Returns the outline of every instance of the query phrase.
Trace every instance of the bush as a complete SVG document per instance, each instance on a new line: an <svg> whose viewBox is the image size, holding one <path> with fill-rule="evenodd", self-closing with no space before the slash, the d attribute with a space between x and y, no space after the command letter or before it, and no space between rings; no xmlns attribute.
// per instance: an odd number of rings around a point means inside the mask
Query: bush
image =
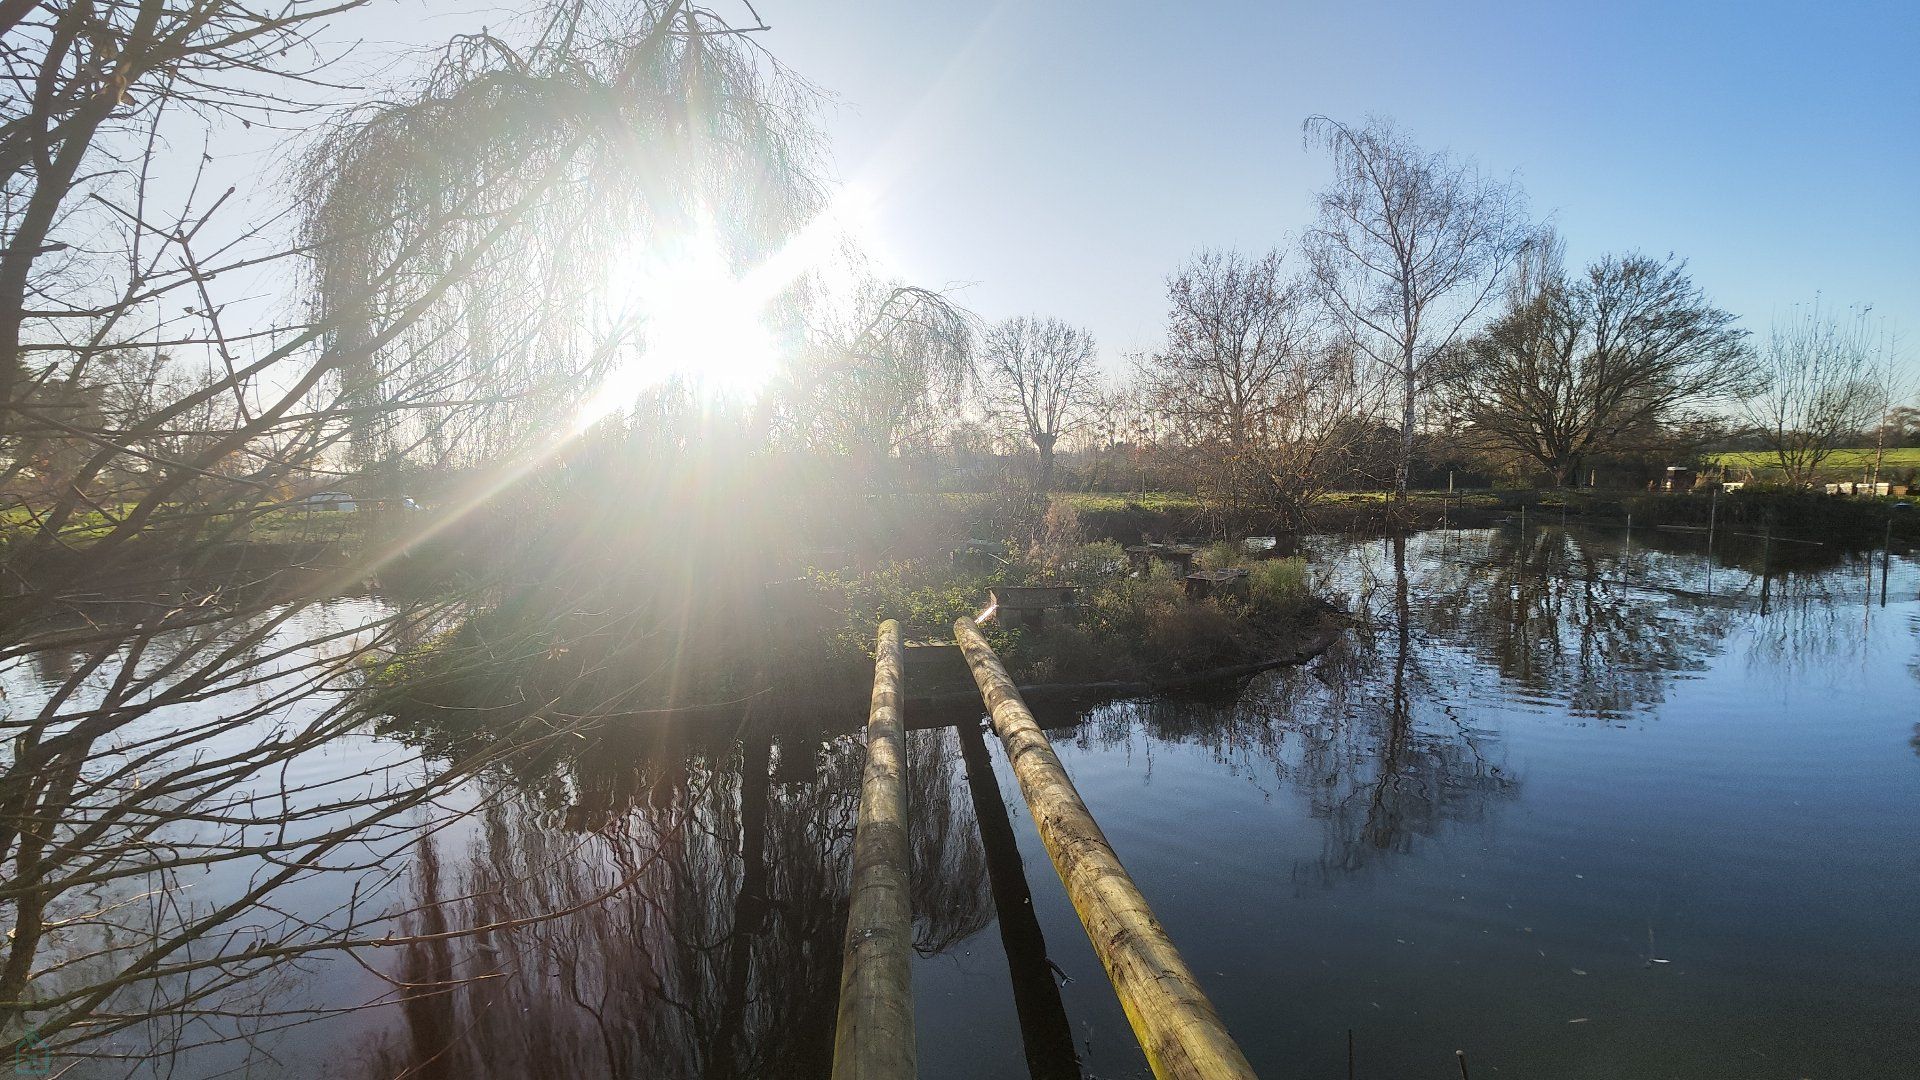
<svg viewBox="0 0 1920 1080"><path fill-rule="evenodd" d="M1257 610L1267 613L1281 613L1297 611L1309 601L1305 560L1297 557L1289 558L1263 560L1250 567L1249 590L1250 603Z"/></svg>
<svg viewBox="0 0 1920 1080"><path fill-rule="evenodd" d="M1015 533L1011 547L1017 552L1023 552L1027 560L1039 566L1049 568L1063 565L1085 540L1077 512L1070 503L1057 501L1046 504L1044 513L1021 533Z"/></svg>
<svg viewBox="0 0 1920 1080"><path fill-rule="evenodd" d="M1203 569L1216 570L1240 565L1246 557L1245 547L1243 543L1231 541L1221 541L1210 545L1197 554L1196 560Z"/></svg>

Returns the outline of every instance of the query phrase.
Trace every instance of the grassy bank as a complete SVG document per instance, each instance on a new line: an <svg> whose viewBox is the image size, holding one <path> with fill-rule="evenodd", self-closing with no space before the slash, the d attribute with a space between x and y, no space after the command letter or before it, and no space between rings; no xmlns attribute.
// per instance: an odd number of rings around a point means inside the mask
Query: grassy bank
<svg viewBox="0 0 1920 1080"><path fill-rule="evenodd" d="M1630 515L1635 526L1679 525L1704 527L1711 522L1723 528L1773 532L1778 535L1862 545L1878 544L1890 531L1895 538L1920 539L1920 514L1896 508L1899 501L1891 498L1860 498L1761 488L1722 493L1717 498L1706 493L1631 493L1583 490L1538 492L1526 502L1550 522L1564 508L1573 520L1623 524Z"/></svg>
<svg viewBox="0 0 1920 1080"><path fill-rule="evenodd" d="M1779 482L1782 476L1772 453L1764 451L1738 451L1710 455L1708 461L1727 468L1731 477L1738 479L1750 474L1753 481L1760 483ZM1822 483L1858 480L1874 466L1876 452L1873 448L1836 450L1823 462L1817 477ZM1920 470L1920 447L1904 447L1884 450L1880 462L1880 479L1890 481Z"/></svg>

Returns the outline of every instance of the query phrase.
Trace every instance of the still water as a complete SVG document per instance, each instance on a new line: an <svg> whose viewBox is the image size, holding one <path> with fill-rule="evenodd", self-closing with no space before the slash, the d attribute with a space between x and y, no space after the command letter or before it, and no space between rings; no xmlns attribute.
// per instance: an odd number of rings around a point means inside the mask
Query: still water
<svg viewBox="0 0 1920 1080"><path fill-rule="evenodd" d="M1316 573L1356 616L1356 630L1314 662L1200 696L1036 709L1091 809L1263 1077L1345 1077L1350 1033L1361 1078L1451 1077L1462 1048L1476 1076L1762 1078L1920 1076L1920 564L1896 554L1884 582L1878 556L1723 539L1711 560L1698 536L1548 529L1421 533L1401 543L1320 537L1309 546ZM852 735L728 724L694 732L630 732L588 752L473 783L438 808L472 813L413 842L391 897L398 930L431 934L474 924L499 927L290 972L280 1007L389 1004L169 1059L156 1074L369 1077L809 1077L828 1071L861 749ZM996 742L978 740L978 714L931 715L911 739L918 1047L922 1077L1146 1077L1144 1060L1033 829ZM370 735L335 763L418 755L408 744ZM319 881L304 902L338 902Z"/></svg>

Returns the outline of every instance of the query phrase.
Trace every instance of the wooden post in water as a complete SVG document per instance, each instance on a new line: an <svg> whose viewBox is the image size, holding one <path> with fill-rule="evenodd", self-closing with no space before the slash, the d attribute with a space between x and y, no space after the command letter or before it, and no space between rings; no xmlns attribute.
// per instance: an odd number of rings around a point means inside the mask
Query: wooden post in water
<svg viewBox="0 0 1920 1080"><path fill-rule="evenodd" d="M1626 581L1630 575L1632 515L1630 511L1626 516L1626 527L1624 548L1622 558L1622 582Z"/></svg>
<svg viewBox="0 0 1920 1080"><path fill-rule="evenodd" d="M875 675L867 727L868 748L855 833L851 894L836 1025L833 1080L909 1080L917 1073L910 963L912 945L904 739L901 706L904 684L904 663L899 624L890 619L880 625L877 638Z"/></svg>
<svg viewBox="0 0 1920 1080"><path fill-rule="evenodd" d="M1887 523L1885 537L1883 545L1883 561L1881 579L1880 605L1885 608L1887 602L1887 584L1890 573L1891 545L1891 530L1892 524L1891 517Z"/></svg>
<svg viewBox="0 0 1920 1080"><path fill-rule="evenodd" d="M987 705L1046 850L1107 973L1155 1076L1163 1080L1252 1080L1251 1067L1107 841L1001 663L971 618L962 617L955 622L955 635Z"/></svg>
<svg viewBox="0 0 1920 1080"><path fill-rule="evenodd" d="M1760 610L1762 616L1768 615L1771 579L1771 565L1770 561L1771 543L1771 523L1763 529L1763 577Z"/></svg>
<svg viewBox="0 0 1920 1080"><path fill-rule="evenodd" d="M1707 536L1706 558L1707 568L1707 591L1710 596L1713 592L1713 552L1717 519L1717 496L1721 484L1717 480L1710 490L1710 515Z"/></svg>

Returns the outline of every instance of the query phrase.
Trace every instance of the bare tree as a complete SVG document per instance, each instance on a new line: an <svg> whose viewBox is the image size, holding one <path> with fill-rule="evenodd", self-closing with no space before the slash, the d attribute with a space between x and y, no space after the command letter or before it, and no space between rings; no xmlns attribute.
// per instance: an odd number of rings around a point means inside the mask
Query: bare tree
<svg viewBox="0 0 1920 1080"><path fill-rule="evenodd" d="M1889 439L1899 446L1903 432L1897 421L1904 419L1901 414L1915 411L1896 404L1915 393L1916 387L1911 375L1903 369L1898 342L1890 332L1883 332L1876 350L1876 357L1871 378L1875 391L1877 420L1873 423L1874 453L1869 482L1877 486L1880 481Z"/></svg>
<svg viewBox="0 0 1920 1080"><path fill-rule="evenodd" d="M1882 393L1875 380L1875 337L1865 309L1845 321L1814 304L1789 321L1776 323L1760 353L1760 369L1764 382L1759 392L1742 400L1740 411L1767 447L1787 484L1799 488L1811 488L1830 455L1850 442L1881 414Z"/></svg>
<svg viewBox="0 0 1920 1080"><path fill-rule="evenodd" d="M1398 383L1401 447L1395 474L1395 494L1404 502L1422 396L1432 387L1438 362L1487 309L1528 238L1523 219L1523 199L1517 188L1488 178L1443 153L1425 153L1387 120L1375 118L1359 129L1316 115L1302 125L1307 143L1325 149L1334 165L1334 179L1318 196L1319 217L1303 239L1320 297L1369 359L1392 373Z"/></svg>
<svg viewBox="0 0 1920 1080"><path fill-rule="evenodd" d="M1169 420L1173 434L1198 455L1210 484L1231 511L1258 507L1296 510L1322 489L1332 443L1366 404L1350 349L1324 335L1307 284L1284 275L1284 256L1276 250L1254 259L1235 252L1202 252L1168 279L1170 308L1166 347L1136 362L1137 372L1156 410Z"/></svg>
<svg viewBox="0 0 1920 1080"><path fill-rule="evenodd" d="M1443 390L1451 410L1465 420L1468 435L1486 447L1533 460L1561 486L1578 483L1584 462L1596 455L1634 448L1687 407L1719 401L1751 385L1753 370L1743 331L1733 328L1734 315L1713 306L1685 272L1684 263L1634 254L1602 257L1571 281L1555 266L1538 275L1536 284L1515 292L1504 315L1484 333L1466 341L1452 362L1458 368Z"/></svg>
<svg viewBox="0 0 1920 1080"><path fill-rule="evenodd" d="M1053 318L1022 316L999 322L984 333L981 349L983 398L990 414L1003 419L1035 446L1039 458L1041 491L1051 490L1056 442L1086 417L1086 409L1096 391L1098 375L1094 341L1090 333Z"/></svg>

